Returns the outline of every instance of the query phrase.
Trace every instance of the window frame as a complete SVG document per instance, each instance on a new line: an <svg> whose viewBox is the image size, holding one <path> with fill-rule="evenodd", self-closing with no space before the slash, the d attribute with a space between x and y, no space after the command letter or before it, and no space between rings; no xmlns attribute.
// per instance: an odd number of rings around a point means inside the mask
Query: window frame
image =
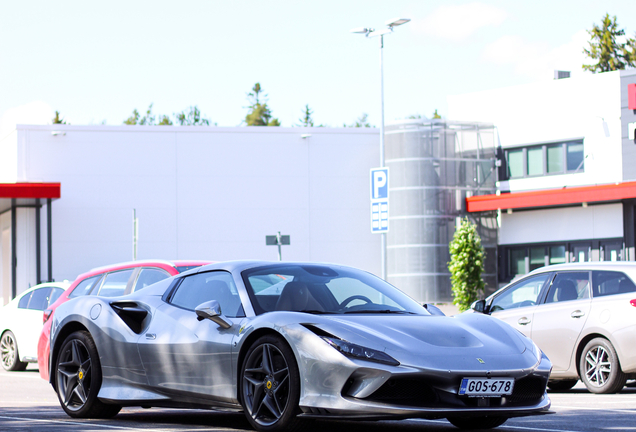
<svg viewBox="0 0 636 432"><path fill-rule="evenodd" d="M534 178L548 176L581 173L585 172L585 147L584 138L570 140L527 145L507 148L504 149L504 157L506 166L505 173L506 180L513 180L525 178ZM568 170L568 146L577 144L583 145L583 156L580 168ZM562 167L560 171L548 172L548 149L553 147L561 147ZM535 150L541 148L542 160L542 168L540 173L529 175L529 159L528 154L530 150ZM513 177L510 172L509 153L521 151L522 159L522 175Z"/></svg>
<svg viewBox="0 0 636 432"><path fill-rule="evenodd" d="M186 311L195 312L195 309L191 309L174 303L173 300L175 295L186 278L193 277L197 277L205 274L216 273L224 273L228 275L234 284L237 291L237 296L240 302L240 306L239 311L242 313L235 315L229 314L223 310L223 305L221 305L222 313L225 316L229 318L243 318L246 316L244 303L240 293L240 289L233 280L233 275L230 271L218 269L219 270L212 270L203 272L199 272L175 278L175 279L162 298L163 301L176 308Z"/></svg>

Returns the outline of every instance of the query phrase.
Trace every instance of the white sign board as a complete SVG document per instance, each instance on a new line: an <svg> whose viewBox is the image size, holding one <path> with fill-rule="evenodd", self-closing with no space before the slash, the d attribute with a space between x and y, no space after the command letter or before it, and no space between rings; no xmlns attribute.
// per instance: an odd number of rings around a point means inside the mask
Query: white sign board
<svg viewBox="0 0 636 432"><path fill-rule="evenodd" d="M388 232L389 206L388 192L389 178L389 169L385 167L383 168L374 168L370 170L371 176L371 230L375 233L379 233Z"/></svg>

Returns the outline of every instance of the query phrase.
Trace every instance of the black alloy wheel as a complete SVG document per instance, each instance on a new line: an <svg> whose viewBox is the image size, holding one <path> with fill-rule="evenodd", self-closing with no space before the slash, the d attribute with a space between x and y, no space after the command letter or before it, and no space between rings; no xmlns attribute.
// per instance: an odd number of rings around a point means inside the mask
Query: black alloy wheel
<svg viewBox="0 0 636 432"><path fill-rule="evenodd" d="M256 430L269 432L280 431L293 431L299 428L300 422L297 418L300 387L299 370L293 352L286 342L280 336L268 335L260 338L251 346L246 355L241 370L240 380L241 392L241 402L247 418L250 423Z"/></svg>
<svg viewBox="0 0 636 432"><path fill-rule="evenodd" d="M452 417L447 419L449 422L460 429L469 430L490 429L495 428L501 425L507 421L507 417L498 417L495 416L491 417Z"/></svg>
<svg viewBox="0 0 636 432"><path fill-rule="evenodd" d="M3 368L8 371L24 371L29 363L19 361L19 352L17 342L15 336L11 331L7 330L2 336L0 340L0 357Z"/></svg>
<svg viewBox="0 0 636 432"><path fill-rule="evenodd" d="M558 392L568 391L578 383L578 380L574 379L569 380L557 380L548 382L547 387L553 391Z"/></svg>
<svg viewBox="0 0 636 432"><path fill-rule="evenodd" d="M54 372L56 379L56 387L59 400L64 411L71 417L84 418L109 418L115 416L120 410L121 406L105 404L97 399L97 395L101 386L102 376L98 353L94 342L89 333L85 331L77 331L68 336L63 343L57 358Z"/></svg>
<svg viewBox="0 0 636 432"><path fill-rule="evenodd" d="M590 392L600 394L617 393L624 387L627 377L622 371L620 365L615 349L607 339L601 338L595 338L589 342L585 347L580 358L579 371L581 380Z"/></svg>

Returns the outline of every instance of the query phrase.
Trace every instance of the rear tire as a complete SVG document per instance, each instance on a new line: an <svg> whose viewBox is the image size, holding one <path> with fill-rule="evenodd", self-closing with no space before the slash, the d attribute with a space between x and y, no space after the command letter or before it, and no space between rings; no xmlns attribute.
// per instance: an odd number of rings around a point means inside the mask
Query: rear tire
<svg viewBox="0 0 636 432"><path fill-rule="evenodd" d="M585 347L580 358L579 371L581 380L586 386L590 392L600 394L618 393L624 386L627 378L622 371L620 365L615 349L607 339L601 338L595 338L589 342Z"/></svg>
<svg viewBox="0 0 636 432"><path fill-rule="evenodd" d="M506 422L508 418L504 417L456 417L446 419L452 424L457 427L461 429L467 430L490 429L497 427L501 425Z"/></svg>
<svg viewBox="0 0 636 432"><path fill-rule="evenodd" d="M121 406L102 403L97 397L102 381L101 366L95 343L87 331L77 331L68 336L63 343L52 372L56 382L57 395L63 409L69 416L77 418L112 418L121 410Z"/></svg>
<svg viewBox="0 0 636 432"><path fill-rule="evenodd" d="M563 380L549 381L547 385L548 388L556 392L564 391L568 391L578 383L578 380Z"/></svg>
<svg viewBox="0 0 636 432"><path fill-rule="evenodd" d="M0 357L3 368L8 371L22 371L26 369L28 363L20 361L19 352L16 338L11 331L7 330L2 336L0 340Z"/></svg>

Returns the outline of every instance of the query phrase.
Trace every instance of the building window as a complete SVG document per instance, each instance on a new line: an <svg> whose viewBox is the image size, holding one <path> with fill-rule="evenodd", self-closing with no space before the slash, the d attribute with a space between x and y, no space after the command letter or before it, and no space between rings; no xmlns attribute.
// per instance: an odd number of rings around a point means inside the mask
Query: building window
<svg viewBox="0 0 636 432"><path fill-rule="evenodd" d="M574 141L529 146L507 150L505 151L507 168L507 174L509 179L582 172L584 171L584 152L583 139Z"/></svg>
<svg viewBox="0 0 636 432"><path fill-rule="evenodd" d="M566 255L565 257L566 250L565 246L552 246L554 247L550 247L550 251L549 260L550 265L555 264L562 264L566 262Z"/></svg>

